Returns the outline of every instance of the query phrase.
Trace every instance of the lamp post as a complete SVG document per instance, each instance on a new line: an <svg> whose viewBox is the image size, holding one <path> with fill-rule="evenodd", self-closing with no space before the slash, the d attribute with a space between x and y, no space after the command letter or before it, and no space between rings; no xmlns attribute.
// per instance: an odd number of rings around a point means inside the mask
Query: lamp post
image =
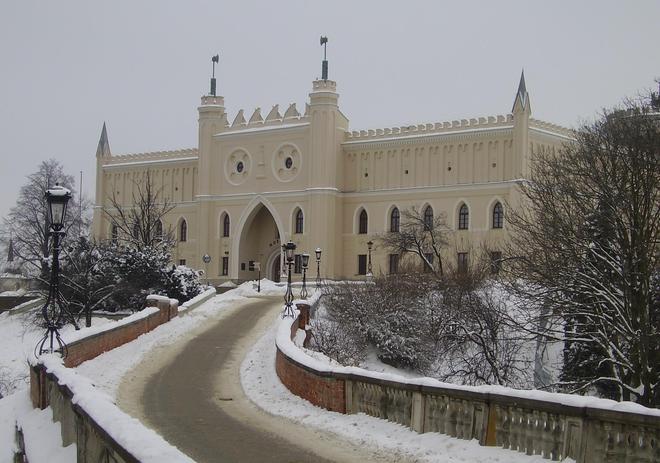
<svg viewBox="0 0 660 463"><path fill-rule="evenodd" d="M317 289L319 289L321 284L320 271L320 267L321 255L322 251L320 247L317 247L315 251L316 257L317 267L316 288Z"/></svg>
<svg viewBox="0 0 660 463"><path fill-rule="evenodd" d="M40 340L35 348L35 354L40 355L45 352L53 353L59 350L63 357L67 356L66 346L60 335L59 330L63 325L66 318L71 318L62 300L59 288L59 261L60 243L64 235L65 217L67 205L72 196L69 190L56 184L56 186L46 191L45 196L48 206L49 236L53 237L53 254L48 298L42 309L42 314L46 328L46 333Z"/></svg>
<svg viewBox="0 0 660 463"><path fill-rule="evenodd" d="M303 278L301 294L301 299L307 299L308 295L308 292L306 286L306 272L308 267L310 255L306 253L305 252L302 256Z"/></svg>
<svg viewBox="0 0 660 463"><path fill-rule="evenodd" d="M255 267L258 272L258 287L257 289L259 293L260 291L260 287L261 273L260 262L255 262Z"/></svg>
<svg viewBox="0 0 660 463"><path fill-rule="evenodd" d="M367 242L368 250L368 257L367 274L366 276L369 281L373 277L372 270L372 261L371 257L372 249L374 243L371 240Z"/></svg>
<svg viewBox="0 0 660 463"><path fill-rule="evenodd" d="M291 316L293 319L293 307L292 303L294 298L293 297L292 287L291 285L292 281L291 268L293 264L294 258L294 254L296 247L295 243L290 241L283 245L284 254L286 259L286 263L288 267L288 272L287 289L284 297L285 303L285 307L283 312L282 317Z"/></svg>
<svg viewBox="0 0 660 463"><path fill-rule="evenodd" d="M205 254L203 257L203 261L205 265L206 285L207 287L209 283L208 278L208 265L211 261L211 257L209 254Z"/></svg>

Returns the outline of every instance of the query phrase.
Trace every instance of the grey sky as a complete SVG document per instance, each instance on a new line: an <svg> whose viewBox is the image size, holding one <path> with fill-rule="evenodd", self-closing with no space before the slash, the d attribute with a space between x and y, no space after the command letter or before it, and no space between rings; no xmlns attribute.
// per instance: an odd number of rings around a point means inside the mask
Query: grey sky
<svg viewBox="0 0 660 463"><path fill-rule="evenodd" d="M200 95L208 91L211 56L219 51L218 90L225 98L230 120L243 107L247 118L258 105L265 116L272 105L296 102L302 110L313 79L319 76L322 51L318 41L321 34L329 36L330 78L338 82L341 110L349 117L352 130L503 114L510 111L520 72L524 66L534 117L568 126L653 85L653 79L660 76L660 1L486 1L482 2L358 1L183 1L73 1L41 2L4 0L0 6L0 214L7 214L26 175L35 170L39 162L50 157L59 158L74 177L83 169L87 194L93 194L96 146L103 121L107 121L113 154L193 147L197 144L196 110Z"/></svg>

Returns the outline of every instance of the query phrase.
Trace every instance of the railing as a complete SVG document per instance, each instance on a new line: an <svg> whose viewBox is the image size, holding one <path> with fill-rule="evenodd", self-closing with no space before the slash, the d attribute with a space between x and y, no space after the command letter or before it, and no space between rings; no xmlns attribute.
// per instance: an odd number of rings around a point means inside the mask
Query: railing
<svg viewBox="0 0 660 463"><path fill-rule="evenodd" d="M277 373L283 383L294 393L321 407L345 413L362 413L401 424L421 433L436 432L461 439L476 439L481 445L496 446L532 455L539 455L552 460L571 458L580 463L645 463L660 462L660 410L649 409L633 404L621 404L608 400L533 391L521 391L497 386L465 387L444 384L430 378L393 380L393 376L354 368L331 367L305 355L291 340L298 330L308 325L309 306L299 303L300 316L289 326L284 319L277 336ZM343 393L343 403L336 402Z"/></svg>

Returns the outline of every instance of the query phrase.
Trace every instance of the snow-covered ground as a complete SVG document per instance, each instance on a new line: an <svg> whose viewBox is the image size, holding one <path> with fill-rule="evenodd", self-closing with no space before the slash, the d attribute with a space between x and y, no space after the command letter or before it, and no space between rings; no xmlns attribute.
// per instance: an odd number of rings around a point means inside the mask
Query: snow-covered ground
<svg viewBox="0 0 660 463"><path fill-rule="evenodd" d="M325 411L290 393L280 382L275 373L274 365L276 332L283 327L278 319L250 350L241 367L241 383L250 400L270 414L333 433L360 446L368 446L397 453L418 461L451 462L542 462L543 458L490 447L480 447L476 441L465 441L434 433L418 434L402 426L363 415L344 415ZM82 364L75 371L86 377L113 400L117 398L118 389L123 377L149 354L182 338L249 297L258 295L250 281L233 290L208 300L199 306L129 343ZM9 463L13 446L14 423L17 417L23 423L28 423L28 416L37 415L35 426L45 425L44 412L32 413L26 388L21 388L18 392L0 401L0 463ZM12 364L15 371L27 371L24 358L33 350L40 332L26 331L18 320L9 320L5 317L0 320L5 329L12 333L12 340L20 339L13 348L13 354L1 352L2 361ZM285 288L263 279L261 295L282 295ZM389 371L381 374L395 374ZM49 427L51 434L55 428Z"/></svg>

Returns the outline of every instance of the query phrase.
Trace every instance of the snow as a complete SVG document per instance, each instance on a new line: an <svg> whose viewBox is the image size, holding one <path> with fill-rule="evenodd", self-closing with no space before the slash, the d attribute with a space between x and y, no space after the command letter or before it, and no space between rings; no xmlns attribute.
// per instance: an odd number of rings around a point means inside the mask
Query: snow
<svg viewBox="0 0 660 463"><path fill-rule="evenodd" d="M241 365L241 384L250 400L270 414L287 418L306 427L314 427L334 434L357 445L377 449L391 454L394 459L412 459L419 462L451 463L466 462L480 462L539 463L548 461L539 456L528 456L517 452L491 447L480 446L476 440L462 440L436 433L419 434L401 425L361 414L349 415L326 411L290 393L279 380L275 371L275 341L282 329L290 329L291 318L276 323L253 347ZM307 358L304 363L310 364Z"/></svg>
<svg viewBox="0 0 660 463"><path fill-rule="evenodd" d="M511 397L549 402L576 407L587 407L612 411L636 413L651 416L660 417L660 409L653 409L631 402L618 402L613 400L594 397L557 393L553 393L537 390L522 390L494 385L472 386L463 386L442 382L433 378L424 377L408 378L396 372L387 372L371 371L361 368L340 366L321 355L309 356L310 351L299 347L290 339L291 327L293 320L288 318L280 320L276 329L276 345L286 356L299 363L319 372L345 374L352 374L374 379L406 383L411 385L415 385L493 394L505 395ZM299 311L295 310L296 316Z"/></svg>
<svg viewBox="0 0 660 463"><path fill-rule="evenodd" d="M36 409L32 409L18 417L18 422L23 431L24 439L26 443L26 456L30 463L68 463L76 461L77 453L76 444L71 444L66 447L62 447L61 434L61 427L59 422L53 422L53 412L51 406L43 410ZM39 445L29 443L37 441Z"/></svg>
<svg viewBox="0 0 660 463"><path fill-rule="evenodd" d="M53 373L57 376L60 385L67 386L73 394L72 403L80 407L119 444L131 453L140 461L144 463L169 461L186 462L194 462L190 458L168 443L154 431L146 427L138 420L121 411L113 402L112 398L95 387L89 379L82 376L74 369L64 367L62 359L57 355L47 354L40 357L38 362L44 365L49 373Z"/></svg>

